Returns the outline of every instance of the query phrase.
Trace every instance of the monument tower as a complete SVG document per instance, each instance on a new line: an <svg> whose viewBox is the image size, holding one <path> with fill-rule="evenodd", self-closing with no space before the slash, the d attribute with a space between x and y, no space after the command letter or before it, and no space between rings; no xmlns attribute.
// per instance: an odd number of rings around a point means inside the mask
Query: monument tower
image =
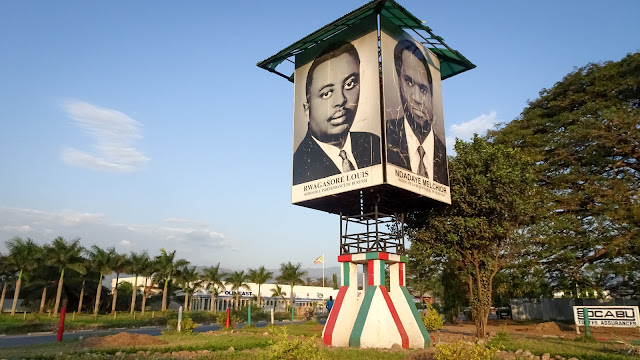
<svg viewBox="0 0 640 360"><path fill-rule="evenodd" d="M408 348L421 348L429 345L430 339L406 286L404 229L404 213L451 203L445 142L441 81L475 67L470 61L449 46L421 21L393 0L374 0L316 31L258 64L262 68L281 76L294 83L294 114L292 204L340 215L340 242L341 286L323 332L323 340L326 345L389 348L395 344ZM365 275L363 296L358 297L357 276L360 265ZM384 278L388 270L389 284Z"/></svg>

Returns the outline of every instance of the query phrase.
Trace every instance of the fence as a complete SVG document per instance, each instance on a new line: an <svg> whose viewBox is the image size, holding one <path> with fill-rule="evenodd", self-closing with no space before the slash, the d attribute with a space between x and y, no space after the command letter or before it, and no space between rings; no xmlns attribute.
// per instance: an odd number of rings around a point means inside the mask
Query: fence
<svg viewBox="0 0 640 360"><path fill-rule="evenodd" d="M547 321L556 320L573 321L573 306L596 306L600 305L605 306L623 306L621 305L631 306L638 305L638 300L628 299L617 299L605 301L594 298L547 298L537 299L519 298L510 300L511 311L513 320L543 320Z"/></svg>

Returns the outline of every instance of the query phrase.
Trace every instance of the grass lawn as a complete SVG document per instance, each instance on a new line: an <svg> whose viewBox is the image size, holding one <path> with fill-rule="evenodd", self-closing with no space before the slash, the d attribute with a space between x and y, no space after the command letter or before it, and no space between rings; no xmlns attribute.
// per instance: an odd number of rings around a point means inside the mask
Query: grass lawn
<svg viewBox="0 0 640 360"><path fill-rule="evenodd" d="M224 330L194 334L165 334L151 339L161 344L150 344L144 345L140 342L127 344L106 338L90 338L80 341L69 341L44 345L4 348L0 348L0 358L10 359L14 358L63 359L83 358L102 359L154 359L166 357L171 358L232 359L248 359L252 360L296 358L305 359L361 359L372 360L395 359L430 360L435 359L436 349L408 351L404 350L389 350L338 348L332 348L321 345L320 337L323 326L314 321L299 324L261 328L249 327L231 332ZM638 360L637 356L625 355L623 350L628 349L625 345L612 342L579 342L570 340L545 338L531 338L503 335L493 340L491 344L507 350L527 349L537 355L549 352L552 356L560 355L566 358L574 357L584 360ZM290 354L297 351L297 357L287 357L282 354ZM235 351L227 351L232 346Z"/></svg>
<svg viewBox="0 0 640 360"><path fill-rule="evenodd" d="M143 318L138 313L135 319L127 313L123 314L109 315L100 315L96 318L92 315L87 314L79 315L67 314L65 320L65 330L96 329L126 327L135 327L155 325L166 325L168 320L171 315L163 316L158 312L155 315L149 311ZM53 316L33 314L27 314L25 319L22 314L17 314L13 317L7 314L0 315L0 334L21 334L51 331L57 331L59 318Z"/></svg>
<svg viewBox="0 0 640 360"><path fill-rule="evenodd" d="M537 355L541 355L545 353L551 354L551 357L558 355L567 358L575 357L581 360L639 360L638 356L627 354L627 352L631 348L627 345L615 342L579 341L557 338L531 338L516 336L507 336L506 338L498 339L494 339L490 344L497 345L504 350L513 352L519 349L526 349Z"/></svg>

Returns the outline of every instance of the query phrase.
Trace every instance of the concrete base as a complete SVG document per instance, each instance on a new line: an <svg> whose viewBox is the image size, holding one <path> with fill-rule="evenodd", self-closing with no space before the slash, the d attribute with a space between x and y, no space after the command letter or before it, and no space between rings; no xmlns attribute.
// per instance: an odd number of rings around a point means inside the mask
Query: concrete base
<svg viewBox="0 0 640 360"><path fill-rule="evenodd" d="M407 258L385 253L366 253L338 257L343 264L342 273L343 283L323 331L323 343L332 346L367 348L390 348L397 343L407 349L429 347L431 339L416 308L412 298L404 283L404 266ZM356 275L358 263L363 264L368 280L364 290L364 295L358 298ZM389 263L391 279L390 290L384 285L384 277L385 262Z"/></svg>

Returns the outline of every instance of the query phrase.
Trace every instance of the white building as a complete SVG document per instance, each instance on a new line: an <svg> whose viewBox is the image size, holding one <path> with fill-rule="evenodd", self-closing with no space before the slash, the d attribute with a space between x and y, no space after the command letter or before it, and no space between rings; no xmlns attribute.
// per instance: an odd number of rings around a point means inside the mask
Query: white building
<svg viewBox="0 0 640 360"><path fill-rule="evenodd" d="M296 285L294 288L294 302L296 307L305 306L312 306L315 301L317 309L324 309L324 302L332 295L334 300L339 292L331 287L311 286ZM260 291L262 295L262 309L267 310L273 308L277 311L285 311L288 302L290 298L291 286L282 284L261 284ZM204 310L206 311L210 309L211 299L211 292L207 289L197 289L191 297L193 311ZM226 285L225 289L219 289L219 295L215 298L216 306L218 311L223 311L233 306L235 299L235 293L231 289L231 285ZM240 290L240 302L239 306L244 307L250 304L254 306L258 295L258 284L252 283L247 283L249 289L244 289ZM280 286L286 295L284 297L273 297L272 295L276 285ZM120 277L118 283L128 282L134 285L135 277ZM146 278L138 277L138 287L144 286ZM111 284L112 290L115 286L116 280L114 277ZM162 291L162 288L155 287L153 291L156 292ZM147 284L151 283L151 279L147 279Z"/></svg>

